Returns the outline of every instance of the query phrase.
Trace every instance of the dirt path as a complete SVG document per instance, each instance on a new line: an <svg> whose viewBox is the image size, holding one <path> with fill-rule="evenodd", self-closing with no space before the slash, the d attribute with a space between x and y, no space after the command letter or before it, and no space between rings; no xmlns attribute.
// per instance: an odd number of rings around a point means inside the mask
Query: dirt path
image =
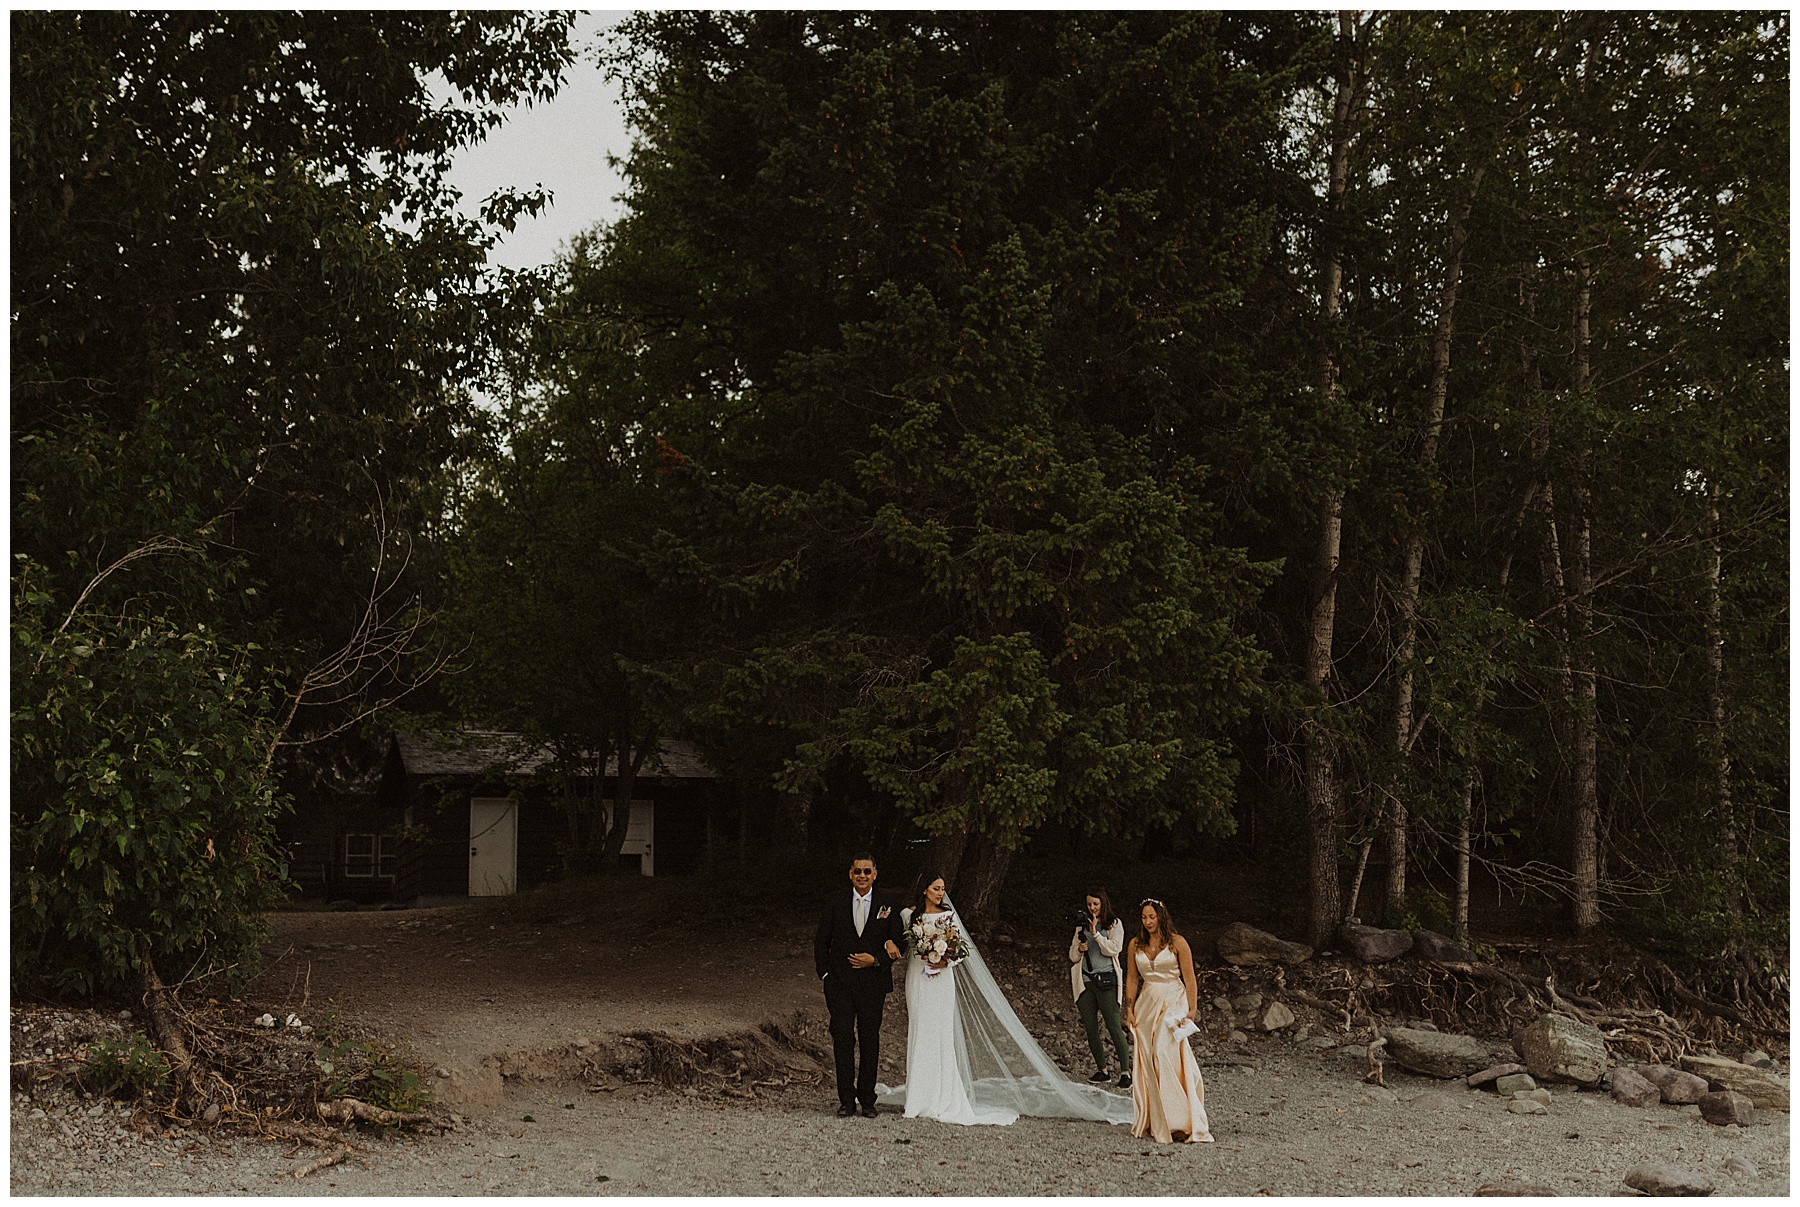
<svg viewBox="0 0 1800 1207"><path fill-rule="evenodd" d="M1351 1046L1304 1045L1282 1035L1224 1042L1219 1018L1202 1050L1216 1144L1163 1147L1132 1140L1124 1127L1029 1119L1007 1128L960 1128L886 1114L877 1120L835 1119L829 1070L817 1068L755 1102L595 1075L586 1054L651 1029L689 1040L735 1034L779 1018L821 1046L824 1012L810 963L810 907L782 922L728 935L663 924L651 895L625 888L424 911L280 914L254 1003L320 1017L329 1008L412 1040L441 1097L465 1115L459 1130L439 1137L360 1140L367 1150L298 1182L283 1176L316 1155L264 1144L191 1135L135 1136L92 1103L13 1100L12 1187L16 1194L544 1194L1465 1195L1494 1182L1518 1180L1572 1195L1610 1195L1632 1165L1658 1160L1705 1172L1729 1195L1787 1195L1790 1177L1787 1114L1768 1110L1749 1129L1713 1128L1683 1108L1625 1109L1601 1094L1557 1089L1548 1116L1513 1116L1494 1095L1391 1073L1392 1094L1360 1083L1367 1059ZM1043 936L993 946L989 961L1029 1028L1071 1072L1088 1071L1058 944ZM884 1077L901 1080L906 1014L897 993L884 1026Z"/></svg>

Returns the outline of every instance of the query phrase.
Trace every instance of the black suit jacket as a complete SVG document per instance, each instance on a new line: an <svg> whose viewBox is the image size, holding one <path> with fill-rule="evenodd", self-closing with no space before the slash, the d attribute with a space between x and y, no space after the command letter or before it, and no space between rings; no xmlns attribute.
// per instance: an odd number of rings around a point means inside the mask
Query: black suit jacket
<svg viewBox="0 0 1800 1207"><path fill-rule="evenodd" d="M820 978L841 976L851 983L872 987L884 994L892 990L891 961L885 950L885 943L890 940L900 947L904 933L900 918L901 906L897 900L880 892L873 892L869 916L860 937L855 930L851 889L847 886L824 901L815 940L815 967ZM874 957L876 963L865 969L851 969L847 957L856 952L866 952Z"/></svg>

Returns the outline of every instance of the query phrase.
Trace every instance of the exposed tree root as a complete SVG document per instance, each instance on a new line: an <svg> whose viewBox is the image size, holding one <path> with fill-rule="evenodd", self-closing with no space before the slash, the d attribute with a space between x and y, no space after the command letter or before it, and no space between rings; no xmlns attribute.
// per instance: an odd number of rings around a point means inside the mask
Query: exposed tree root
<svg viewBox="0 0 1800 1207"><path fill-rule="evenodd" d="M389 1127L422 1125L452 1130L454 1125L447 1118L428 1112L405 1112L383 1109L353 1098L345 1098L319 1103L316 1112L324 1121L341 1123L364 1122Z"/></svg>
<svg viewBox="0 0 1800 1207"><path fill-rule="evenodd" d="M298 1180L318 1171L337 1165L345 1160L349 1153L349 1149L341 1148L327 1156L319 1158L285 1175L293 1179Z"/></svg>

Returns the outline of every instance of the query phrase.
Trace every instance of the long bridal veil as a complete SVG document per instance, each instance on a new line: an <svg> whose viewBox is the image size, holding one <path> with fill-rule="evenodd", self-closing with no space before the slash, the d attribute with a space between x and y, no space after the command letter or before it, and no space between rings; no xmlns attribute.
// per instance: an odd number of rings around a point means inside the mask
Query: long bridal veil
<svg viewBox="0 0 1800 1207"><path fill-rule="evenodd" d="M949 971L956 978L956 1058L959 1074L976 1108L1003 1108L1031 1117L1068 1118L1127 1124L1133 1122L1132 1098L1071 1080L1047 1056L1025 1028L986 965L972 936L963 930L970 954ZM878 1101L891 1105L905 1105L905 1085L890 1088L878 1087Z"/></svg>

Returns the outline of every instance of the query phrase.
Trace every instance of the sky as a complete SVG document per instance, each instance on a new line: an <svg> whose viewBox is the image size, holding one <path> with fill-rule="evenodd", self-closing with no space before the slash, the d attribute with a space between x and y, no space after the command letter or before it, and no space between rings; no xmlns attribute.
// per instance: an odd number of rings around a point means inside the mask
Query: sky
<svg viewBox="0 0 1800 1207"><path fill-rule="evenodd" d="M569 68L567 81L549 104L515 106L507 121L488 135L487 140L457 155L449 181L462 192L462 211L474 217L483 199L499 188L545 186L553 195L552 204L536 218L525 218L491 255L491 262L516 269L548 263L572 236L599 223L614 220L623 210L615 199L624 187L621 177L606 164L608 153L623 157L630 147L618 85L606 79L596 61L597 44L604 31L628 15L623 11L585 13L576 19L574 39L578 60Z"/></svg>

